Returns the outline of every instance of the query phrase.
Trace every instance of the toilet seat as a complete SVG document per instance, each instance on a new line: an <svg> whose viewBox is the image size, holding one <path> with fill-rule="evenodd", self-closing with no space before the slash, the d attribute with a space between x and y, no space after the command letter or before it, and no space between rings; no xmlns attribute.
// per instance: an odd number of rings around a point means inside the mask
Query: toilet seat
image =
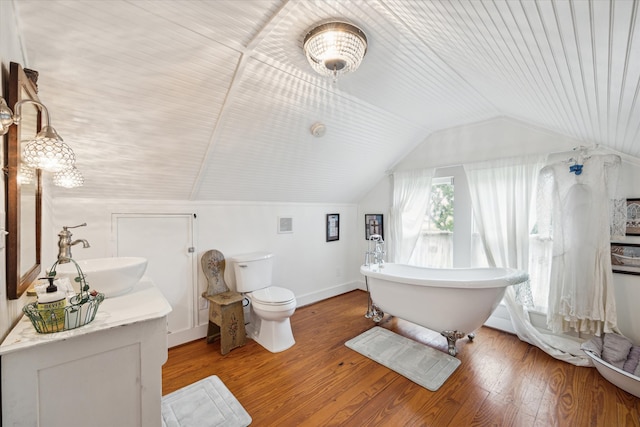
<svg viewBox="0 0 640 427"><path fill-rule="evenodd" d="M287 305L295 301L295 295L291 290L284 288L273 286L251 292L250 295L252 302L272 306L278 306Z"/></svg>

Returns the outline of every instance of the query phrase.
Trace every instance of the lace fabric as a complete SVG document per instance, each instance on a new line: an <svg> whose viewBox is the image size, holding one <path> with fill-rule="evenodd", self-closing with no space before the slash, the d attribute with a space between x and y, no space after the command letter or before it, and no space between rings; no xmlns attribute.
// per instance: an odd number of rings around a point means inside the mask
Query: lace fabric
<svg viewBox="0 0 640 427"><path fill-rule="evenodd" d="M610 205L611 209L610 216L611 219L610 228L611 226L610 233L612 239L616 239L624 237L626 233L627 209L627 203L625 198L616 197L610 200Z"/></svg>
<svg viewBox="0 0 640 427"><path fill-rule="evenodd" d="M533 309L535 305L534 304L534 300L530 282L528 279L527 281L521 283L514 286L515 290L515 299L517 303L524 307L528 309Z"/></svg>
<svg viewBox="0 0 640 427"><path fill-rule="evenodd" d="M567 162L560 162L545 166L540 172L538 194L538 225L541 236L553 239L553 250L547 321L549 328L555 332L579 331L598 335L604 332L616 331L616 313L610 255L610 236L620 233L626 220L626 213L616 195L618 174L621 161L619 155L604 155L593 155L584 159L584 166L580 174L571 173Z"/></svg>

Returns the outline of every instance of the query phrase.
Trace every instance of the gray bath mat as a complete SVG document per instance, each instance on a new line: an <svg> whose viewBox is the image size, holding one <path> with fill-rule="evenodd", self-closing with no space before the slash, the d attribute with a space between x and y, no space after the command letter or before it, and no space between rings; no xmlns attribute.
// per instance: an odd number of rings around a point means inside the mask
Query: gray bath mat
<svg viewBox="0 0 640 427"><path fill-rule="evenodd" d="M245 427L252 423L251 417L219 378L214 375L182 388L163 397L162 402L162 427Z"/></svg>
<svg viewBox="0 0 640 427"><path fill-rule="evenodd" d="M381 327L375 327L346 342L345 345L355 351L383 365L414 382L432 391L437 391L461 363L457 358L394 333Z"/></svg>

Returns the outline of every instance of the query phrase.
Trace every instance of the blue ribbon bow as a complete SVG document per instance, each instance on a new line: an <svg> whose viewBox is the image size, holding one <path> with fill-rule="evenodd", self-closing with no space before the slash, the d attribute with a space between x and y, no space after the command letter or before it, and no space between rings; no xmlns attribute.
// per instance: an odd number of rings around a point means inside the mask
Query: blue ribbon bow
<svg viewBox="0 0 640 427"><path fill-rule="evenodd" d="M572 172L576 174L576 175L580 175L582 172L583 165L581 164L575 164L570 166L570 173Z"/></svg>

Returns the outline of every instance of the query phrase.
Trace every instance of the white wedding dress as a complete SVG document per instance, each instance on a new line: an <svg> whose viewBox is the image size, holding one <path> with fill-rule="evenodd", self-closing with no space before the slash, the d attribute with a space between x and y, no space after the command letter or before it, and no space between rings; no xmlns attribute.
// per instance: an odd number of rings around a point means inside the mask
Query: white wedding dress
<svg viewBox="0 0 640 427"><path fill-rule="evenodd" d="M610 255L611 218L612 204L615 199L618 173L621 161L619 156L610 155L593 155L584 159L581 173L570 172L570 162L559 162L545 166L540 173L538 196L538 230L541 236L553 239L553 249L547 319L548 327L555 332L566 332L570 330L598 335L607 332L617 331L617 320Z"/></svg>

